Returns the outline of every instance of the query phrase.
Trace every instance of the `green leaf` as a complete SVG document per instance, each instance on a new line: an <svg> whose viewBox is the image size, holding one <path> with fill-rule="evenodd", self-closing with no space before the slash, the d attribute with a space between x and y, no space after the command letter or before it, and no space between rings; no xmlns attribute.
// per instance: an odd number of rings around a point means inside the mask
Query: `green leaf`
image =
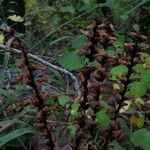
<svg viewBox="0 0 150 150"><path fill-rule="evenodd" d="M131 142L136 146L144 149L145 150L150 150L150 131L144 128L142 129L140 129L132 133L131 138Z"/></svg>
<svg viewBox="0 0 150 150"><path fill-rule="evenodd" d="M124 150L124 148L118 144L118 143L115 139L113 142L109 144L110 146L111 147L107 149L109 150Z"/></svg>
<svg viewBox="0 0 150 150"><path fill-rule="evenodd" d="M77 130L76 126L75 126L71 124L68 128L69 128L70 132L70 135L71 139L75 140L75 135L76 137Z"/></svg>
<svg viewBox="0 0 150 150"><path fill-rule="evenodd" d="M73 52L69 52L64 54L60 56L58 56L58 60L61 65L70 70L75 70L83 67L85 63L84 64L84 59L78 55L75 51L71 51Z"/></svg>
<svg viewBox="0 0 150 150"><path fill-rule="evenodd" d="M52 23L55 25L58 25L61 20L61 19L57 14L55 15L54 15L52 19Z"/></svg>
<svg viewBox="0 0 150 150"><path fill-rule="evenodd" d="M101 128L105 128L109 127L109 126L111 122L110 118L109 117L106 112L106 109L105 108L101 110L96 114L96 122L97 122L103 127Z"/></svg>
<svg viewBox="0 0 150 150"><path fill-rule="evenodd" d="M3 64L4 67L7 67L9 62L10 54L7 52L5 52Z"/></svg>
<svg viewBox="0 0 150 150"><path fill-rule="evenodd" d="M129 93L128 94L136 98L138 98L144 95L146 90L146 87L142 87L144 86L139 82L134 82L130 84L129 89Z"/></svg>
<svg viewBox="0 0 150 150"><path fill-rule="evenodd" d="M116 80L118 75L119 76L120 76L124 74L125 72L126 74L128 70L126 66L122 65L118 65L120 66L113 67L111 70L112 77L111 78L112 80Z"/></svg>
<svg viewBox="0 0 150 150"><path fill-rule="evenodd" d="M24 21L22 17L21 16L17 16L16 14L13 15L8 17L8 19L9 19L16 22L23 22Z"/></svg>
<svg viewBox="0 0 150 150"><path fill-rule="evenodd" d="M138 24L134 24L133 27L133 28L135 32L139 32L140 28Z"/></svg>
<svg viewBox="0 0 150 150"><path fill-rule="evenodd" d="M76 37L72 40L71 44L72 48L77 49L82 49L87 40L87 38L85 36L81 35L80 35Z"/></svg>
<svg viewBox="0 0 150 150"><path fill-rule="evenodd" d="M71 105L71 114L74 115L78 115L78 111L80 104L75 102Z"/></svg>
<svg viewBox="0 0 150 150"><path fill-rule="evenodd" d="M124 21L128 19L130 17L127 15L121 15L120 18Z"/></svg>
<svg viewBox="0 0 150 150"><path fill-rule="evenodd" d="M60 95L59 97L58 95L58 100L60 105L64 106L69 100L69 97L66 95Z"/></svg>
<svg viewBox="0 0 150 150"><path fill-rule="evenodd" d="M69 13L74 14L75 12L75 8L72 6L63 6L65 7L60 7L60 12L65 13Z"/></svg>
<svg viewBox="0 0 150 150"><path fill-rule="evenodd" d="M115 5L115 0L107 0L105 5L108 7L113 8Z"/></svg>
<svg viewBox="0 0 150 150"><path fill-rule="evenodd" d="M49 47L53 45L58 43L59 42L69 38L69 36L63 36L59 38L58 38L53 41L49 43Z"/></svg>
<svg viewBox="0 0 150 150"><path fill-rule="evenodd" d="M132 123L133 124L137 126L138 128L142 128L144 125L145 119L143 114L139 114L137 117L137 115L133 115L130 119Z"/></svg>
<svg viewBox="0 0 150 150"><path fill-rule="evenodd" d="M113 42L113 46L116 48L122 48L124 44L125 40L125 36L121 35L117 35L117 37L118 37L116 41Z"/></svg>
<svg viewBox="0 0 150 150"><path fill-rule="evenodd" d="M129 90L128 94L136 98L142 97L144 95L146 91L150 86L150 81L149 83L150 79L150 70L144 70L142 67L142 65L138 65L134 67L136 70L140 72L140 74L138 75L134 75L134 78L138 78L142 79L138 82L134 82L130 84L129 89Z"/></svg>
<svg viewBox="0 0 150 150"><path fill-rule="evenodd" d="M8 98L7 99L7 101L11 102L11 103L15 102L16 98L14 95L12 90L6 90L0 89L0 96Z"/></svg>
<svg viewBox="0 0 150 150"><path fill-rule="evenodd" d="M34 133L33 130L34 129L28 128L20 128L18 129L17 129L5 135L1 136L0 137L0 147L4 146L4 145L12 140L21 136L28 133Z"/></svg>

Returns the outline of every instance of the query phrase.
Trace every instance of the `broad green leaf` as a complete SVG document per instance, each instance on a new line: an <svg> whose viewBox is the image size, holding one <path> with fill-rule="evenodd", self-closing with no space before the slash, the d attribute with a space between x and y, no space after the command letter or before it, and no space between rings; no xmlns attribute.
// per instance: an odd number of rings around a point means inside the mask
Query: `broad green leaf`
<svg viewBox="0 0 150 150"><path fill-rule="evenodd" d="M122 48L124 44L125 38L125 36L121 35L117 35L117 40L113 42L113 46L117 48Z"/></svg>
<svg viewBox="0 0 150 150"><path fill-rule="evenodd" d="M136 146L144 149L145 150L150 150L150 131L144 128L143 128L141 129L140 129L132 133L131 138L131 142Z"/></svg>
<svg viewBox="0 0 150 150"><path fill-rule="evenodd" d="M60 95L59 97L58 95L58 100L60 105L64 106L69 100L69 97L66 95Z"/></svg>
<svg viewBox="0 0 150 150"><path fill-rule="evenodd" d="M116 80L118 76L120 76L124 74L125 72L126 74L128 70L126 66L122 65L118 65L120 66L113 67L111 70L112 77L111 78L112 80Z"/></svg>
<svg viewBox="0 0 150 150"><path fill-rule="evenodd" d="M84 36L82 35L78 35L80 36L77 36L72 40L71 44L72 48L77 49L82 49L87 40L88 39Z"/></svg>
<svg viewBox="0 0 150 150"><path fill-rule="evenodd" d="M146 87L142 87L144 86L140 83L142 82L134 82L130 84L129 89L128 95L130 95L136 98L138 98L144 95L146 91Z"/></svg>
<svg viewBox="0 0 150 150"><path fill-rule="evenodd" d="M4 35L2 34L0 34L0 44L3 44L4 40Z"/></svg>
<svg viewBox="0 0 150 150"><path fill-rule="evenodd" d="M16 22L23 22L24 21L22 17L21 16L17 16L16 14L13 15L8 17L8 19L9 19Z"/></svg>
<svg viewBox="0 0 150 150"><path fill-rule="evenodd" d="M129 91L128 94L131 95L136 98L139 98L144 95L146 91L150 86L150 81L149 83L150 79L150 70L147 70L143 69L142 65L138 65L134 67L136 70L140 72L140 74L138 75L134 75L134 78L138 78L142 79L138 82L135 82L131 83L129 87Z"/></svg>
<svg viewBox="0 0 150 150"><path fill-rule="evenodd" d="M115 48L113 47L115 46L109 46L106 50L108 54L113 56L116 55L117 52Z"/></svg>
<svg viewBox="0 0 150 150"><path fill-rule="evenodd" d="M21 128L17 129L5 135L1 136L0 137L0 147L1 147L12 140L21 136L28 133L32 133L33 135L34 131L33 133L33 129L29 128Z"/></svg>
<svg viewBox="0 0 150 150"><path fill-rule="evenodd" d="M137 116L132 116L130 120L131 120L131 122L139 128L142 128L144 125L145 120L144 115L140 114L138 116L136 115Z"/></svg>
<svg viewBox="0 0 150 150"><path fill-rule="evenodd" d="M96 122L97 122L102 126L100 127L105 128L109 127L109 126L111 122L110 118L109 117L106 112L106 109L105 108L101 110L96 114Z"/></svg>
<svg viewBox="0 0 150 150"><path fill-rule="evenodd" d="M69 52L64 54L60 56L58 56L58 60L61 65L70 70L75 70L83 67L85 63L84 62L84 58L81 58L74 50L73 52Z"/></svg>
<svg viewBox="0 0 150 150"><path fill-rule="evenodd" d="M71 114L73 115L77 115L77 114L80 104L76 102L74 102L71 106Z"/></svg>

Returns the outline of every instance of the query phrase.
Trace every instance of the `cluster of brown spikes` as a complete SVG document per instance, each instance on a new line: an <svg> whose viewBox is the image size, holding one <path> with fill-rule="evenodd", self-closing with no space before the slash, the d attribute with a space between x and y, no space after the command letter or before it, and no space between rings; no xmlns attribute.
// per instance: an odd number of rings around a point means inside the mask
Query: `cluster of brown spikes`
<svg viewBox="0 0 150 150"><path fill-rule="evenodd" d="M37 112L35 113L34 120L35 127L39 130L42 135L41 136L44 142L44 144L52 150L54 149L54 145L52 136L51 131L51 125L47 122L50 110L50 109L47 105L47 101L49 97L48 91L42 91L42 83L47 82L48 82L48 76L44 75L43 76L39 78L35 78L35 73L38 72L43 72L46 68L42 65L38 65L30 64L27 53L27 50L23 42L19 38L15 37L14 32L12 29L8 28L4 33L5 37L5 41L6 45L12 48L16 48L21 50L22 52L20 59L17 65L18 68L20 69L21 73L17 78L18 82L23 84L28 85L33 88L33 93L26 99L20 100L18 103L18 105L22 108L27 105L33 106L37 108Z"/></svg>
<svg viewBox="0 0 150 150"><path fill-rule="evenodd" d="M118 52L117 56L112 56L107 53L107 48L118 38L114 36L114 28L110 20L108 20L103 23L99 24L97 18L94 18L93 24L87 27L87 31L81 30L81 33L87 37L89 41L85 46L83 50L79 53L81 56L85 56L88 60L86 66L79 70L79 75L83 83L83 92L82 97L80 102L81 106L82 115L79 120L79 130L82 131L82 135L78 134L75 145L76 143L75 149L79 149L80 145L83 141L85 132L90 131L90 136L85 140L89 141L93 133L91 133L93 127L95 127L95 123L94 121L95 117L90 118L91 124L90 122L89 128L84 129L87 125L87 120L89 120L85 114L88 108L92 108L95 114L104 107L100 100L100 97L103 97L104 93L106 93L110 96L104 97L104 101L113 107L107 112L109 116L112 121L111 126L103 131L100 137L100 141L97 146L99 149L104 150L108 148L108 144L114 140L114 139L118 140L122 139L123 135L123 128L117 118L123 117L124 120L126 117L120 114L120 109L126 106L126 101L130 100L133 98L125 96L128 90L131 83L140 81L140 78L132 78L132 75L139 74L140 72L134 69L135 66L142 63L141 58L143 54L143 50L138 44L147 40L147 37L134 32L128 34L129 38L129 42L124 43L124 49ZM120 77L118 77L119 83L116 83L117 87L113 88L113 83L107 84L110 80L109 79L111 76L110 69L113 67L118 65L125 65L128 70L126 74L124 74ZM94 65L95 61L98 62L96 66ZM90 147L87 149L91 149Z"/></svg>

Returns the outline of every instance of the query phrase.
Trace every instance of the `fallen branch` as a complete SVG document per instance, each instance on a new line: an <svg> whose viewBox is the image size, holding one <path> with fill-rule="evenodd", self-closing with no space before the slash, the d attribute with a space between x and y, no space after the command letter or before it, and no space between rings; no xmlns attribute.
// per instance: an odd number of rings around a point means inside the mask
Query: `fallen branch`
<svg viewBox="0 0 150 150"><path fill-rule="evenodd" d="M44 60L37 56L30 53L28 53L28 56L33 59L37 61L39 63L41 63L48 67L61 73L66 75L66 76L70 77L73 82L74 87L75 91L75 94L80 95L80 88L79 84L80 85L78 80L77 79L72 73L65 69L58 66L54 65L51 63ZM0 50L1 50L0 52L7 50L9 52L15 53L17 54L21 54L21 51L19 49L9 48L5 45L1 44L0 45Z"/></svg>

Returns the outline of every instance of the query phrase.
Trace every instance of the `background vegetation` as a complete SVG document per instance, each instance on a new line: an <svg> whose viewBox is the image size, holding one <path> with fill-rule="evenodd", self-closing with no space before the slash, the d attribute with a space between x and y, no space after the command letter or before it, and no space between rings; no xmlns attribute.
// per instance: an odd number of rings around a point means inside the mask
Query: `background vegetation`
<svg viewBox="0 0 150 150"><path fill-rule="evenodd" d="M112 57L116 57L123 48L125 43L130 41L126 33L132 31L146 36L150 40L150 4L149 0L60 0L0 0L0 44L9 47L13 47L22 50L21 56L9 52L4 48L0 47L0 141L0 149L32 149L53 149L53 143L56 149L61 149L65 150L74 149L90 149L95 150L100 148L102 144L100 137L113 123L111 113L112 108L117 107L108 102L108 96L112 95L111 91L118 92L121 88L122 80L117 77L124 77L128 73L129 66L121 63L110 68L111 75L107 84L109 93L102 94L97 101L102 102L102 108L97 110L96 106L83 105L82 101L82 97L85 93L84 81L82 81L81 72L87 69L87 64L90 63L89 59L86 55L82 56L78 55L85 49L85 45L89 42L89 38L83 29L90 25L96 15L100 23L105 23L108 19L111 20L115 30L111 35L118 38L105 48L106 52ZM150 97L149 91L150 83L150 65L149 46L150 42L148 39L146 43L140 43L144 48L143 55L139 57L143 64L137 63L134 69L140 73L132 76L132 78L141 78L130 84L126 93L130 98L130 100L125 101L126 105L120 109L120 113L124 115L118 122L122 124L120 130L124 132L123 138L119 139L117 138L109 139L107 144L107 149L111 150L134 149L139 149L149 150L150 134L149 127L150 123L149 119ZM74 81L63 72L55 68L48 69L43 66L38 66L35 70L30 72L30 67L37 62L34 60L26 59L26 51L23 51L24 47L21 43L17 48L15 41L11 38L12 35L24 41L29 53L33 54L61 68L66 70L78 80L78 91L74 87ZM48 140L50 139L50 133L53 136L51 146L47 146L45 135L40 134L46 132L39 127L44 121L39 122L35 119L45 107L49 107L48 111L41 115L41 119L47 117L47 121L50 126L45 131L49 131ZM35 81L41 79L43 81L38 85L34 82L30 84L26 81L18 81L18 74L24 74L28 69L30 78L33 74ZM42 98L43 102L37 105L33 104L33 99L39 97L35 94L39 94ZM87 127L82 127L80 120L83 120L87 123ZM92 61L92 65L97 66L98 61ZM10 30L7 26L15 29L15 32ZM25 66L20 65L21 60ZM36 92L36 85L39 91ZM32 98L32 102L27 100ZM84 134L80 137L81 132ZM92 126L89 122L93 122ZM28 65L27 61L31 62ZM40 109L39 105L43 106ZM24 101L27 101L26 105ZM86 137L90 135L90 138Z"/></svg>

